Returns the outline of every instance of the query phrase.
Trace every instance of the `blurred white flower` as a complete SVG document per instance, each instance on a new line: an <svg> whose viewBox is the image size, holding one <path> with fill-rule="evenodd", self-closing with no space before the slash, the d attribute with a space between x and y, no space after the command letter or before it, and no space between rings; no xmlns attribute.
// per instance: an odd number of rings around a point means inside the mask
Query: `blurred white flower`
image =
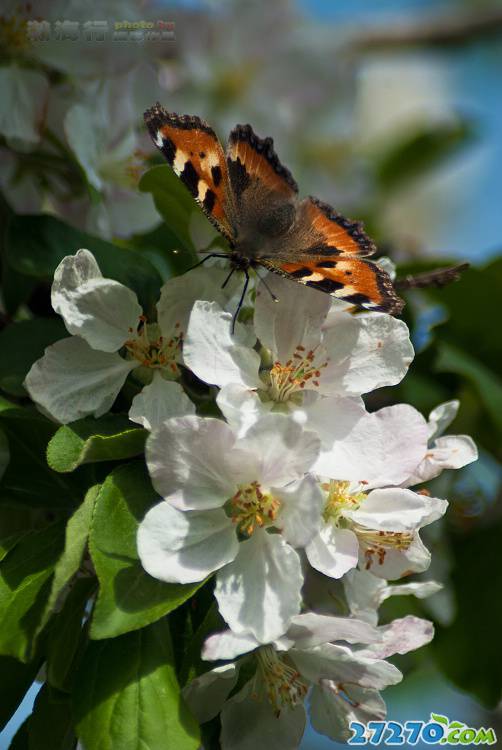
<svg viewBox="0 0 502 750"><path fill-rule="evenodd" d="M79 250L75 255L64 257L55 272L52 288L52 306L62 317L71 336L47 347L43 357L33 364L26 378L25 385L32 399L47 413L60 422L67 423L88 415L100 416L110 409L130 372L136 370L142 381L148 383L133 400L129 415L131 419L149 429L171 416L193 413L196 409L179 384L173 381L180 375L178 366L182 359L182 344L190 309L195 299L209 295L221 296L221 292L207 270L199 269L164 283L157 307L157 323L148 323L133 291L116 281L104 278L93 255L87 250Z"/></svg>
<svg viewBox="0 0 502 750"><path fill-rule="evenodd" d="M36 70L24 68L14 64L0 67L0 98L2 105L0 112L0 134L4 135L8 142L28 145L32 147L39 141L49 94L49 87L48 80L44 73Z"/></svg>
<svg viewBox="0 0 502 750"><path fill-rule="evenodd" d="M300 559L294 548L305 546L316 532L320 524L323 495L314 478L306 474L317 457L320 442L315 434L304 430L290 418L282 415L267 415L239 439L230 426L220 420L193 416L168 420L152 433L147 442L146 460L154 488L166 499L148 511L138 530L138 553L144 568L153 576L163 581L183 583L198 581L217 570L215 594L221 614L235 633L251 632L259 642L267 642L285 631L291 619L300 609L303 578Z"/></svg>
<svg viewBox="0 0 502 750"><path fill-rule="evenodd" d="M397 668L381 659L376 653L404 653L428 642L432 636L432 625L416 618L395 621L385 628L372 628L355 619L331 617L307 613L293 618L290 627L284 636L266 645L261 645L249 634L239 635L226 631L210 636L204 645L202 655L205 660L237 660L214 669L194 679L184 690L184 696L195 715L201 722L209 720L221 710L222 729L221 742L223 750L253 750L257 747L279 747L291 750L298 747L306 725L305 701L308 693L311 724L315 730L337 741L346 741L351 734L350 721L383 720L387 711L378 691L401 680L402 676ZM228 698L237 682L241 668L254 673L237 694ZM337 640L352 644L363 643L369 644L361 649L333 644ZM395 638L395 648L392 647L392 634Z"/></svg>

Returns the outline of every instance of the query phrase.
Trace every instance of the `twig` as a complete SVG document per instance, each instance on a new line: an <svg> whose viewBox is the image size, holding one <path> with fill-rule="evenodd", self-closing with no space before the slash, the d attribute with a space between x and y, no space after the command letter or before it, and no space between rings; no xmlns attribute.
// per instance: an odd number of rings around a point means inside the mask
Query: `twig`
<svg viewBox="0 0 502 750"><path fill-rule="evenodd" d="M470 263L463 263L458 265L438 269L416 275L409 275L395 280L394 284L395 290L404 290L408 289L432 287L440 288L460 279L462 273L469 268Z"/></svg>

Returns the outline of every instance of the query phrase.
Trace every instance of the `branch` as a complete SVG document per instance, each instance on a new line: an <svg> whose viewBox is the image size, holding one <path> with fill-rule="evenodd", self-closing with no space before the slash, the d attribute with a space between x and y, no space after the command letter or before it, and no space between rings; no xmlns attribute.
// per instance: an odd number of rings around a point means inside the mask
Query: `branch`
<svg viewBox="0 0 502 750"><path fill-rule="evenodd" d="M494 9L481 13L466 13L433 19L421 22L396 24L386 29L375 29L356 37L350 46L362 51L417 46L442 46L468 43L484 37L502 33L502 9Z"/></svg>
<svg viewBox="0 0 502 750"><path fill-rule="evenodd" d="M401 290L432 287L440 288L460 279L462 273L469 268L470 263L463 263L457 265L438 269L413 276L409 275L395 280L394 284L395 290Z"/></svg>

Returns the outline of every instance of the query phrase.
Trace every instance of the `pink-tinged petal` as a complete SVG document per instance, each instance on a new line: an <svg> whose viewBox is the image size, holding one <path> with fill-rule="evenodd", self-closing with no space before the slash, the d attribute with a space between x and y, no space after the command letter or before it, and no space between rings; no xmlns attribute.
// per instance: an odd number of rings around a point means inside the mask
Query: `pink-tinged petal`
<svg viewBox="0 0 502 750"><path fill-rule="evenodd" d="M358 722L366 725L370 721L380 721L386 718L386 706L378 691L352 684L348 686L340 685L333 681L324 680L318 686L313 687L310 703L310 714L312 726L315 731L329 737L336 742L346 743L354 733L350 728L351 722Z"/></svg>
<svg viewBox="0 0 502 750"><path fill-rule="evenodd" d="M370 658L385 659L396 654L405 654L417 649L430 642L434 636L434 627L432 622L410 615L393 621L389 624L378 628L382 640L377 643L373 643L359 651L359 655L366 656Z"/></svg>
<svg viewBox="0 0 502 750"><path fill-rule="evenodd" d="M377 629L366 623L353 618L322 615L311 612L294 616L287 632L287 638L294 642L295 649L305 649L314 647L322 644L339 640L346 641L350 643L373 643L381 640L381 636Z"/></svg>
<svg viewBox="0 0 502 750"><path fill-rule="evenodd" d="M416 468L412 475L403 483L408 487L428 481L438 476L446 469L458 469L473 462L478 459L478 450L473 440L467 435L452 436L448 435L436 439L433 445L427 451L422 461Z"/></svg>

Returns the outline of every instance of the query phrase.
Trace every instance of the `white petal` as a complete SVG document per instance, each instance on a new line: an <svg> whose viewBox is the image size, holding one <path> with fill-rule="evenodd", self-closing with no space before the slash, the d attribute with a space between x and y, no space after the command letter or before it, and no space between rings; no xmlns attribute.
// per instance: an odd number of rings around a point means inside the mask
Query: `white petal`
<svg viewBox="0 0 502 750"><path fill-rule="evenodd" d="M361 411L360 407L343 407L347 415L344 421L344 434L340 437L340 429L335 418L336 413L331 398L326 406L324 398L310 408L311 420L308 425L319 432L323 443L320 457L315 468L318 473L330 478L363 481L370 487L399 484L409 477L426 453L427 447L427 425L421 414L412 407L405 404L386 407L357 419L357 408ZM331 439L327 438L331 430ZM322 425L321 433L318 425Z"/></svg>
<svg viewBox="0 0 502 750"><path fill-rule="evenodd" d="M358 684L362 687L381 689L393 684L397 684L402 678L400 671L392 665L384 661L361 656L350 648L331 644L326 644L307 650L293 650L288 653L300 672L304 676L313 683L317 683L322 679L331 679L338 683Z"/></svg>
<svg viewBox="0 0 502 750"><path fill-rule="evenodd" d="M82 336L93 349L109 352L116 351L136 332L142 310L133 291L116 281L102 278L91 278L75 288L64 289L58 282L54 290L54 297L58 306L57 311L63 318L67 329L71 334Z"/></svg>
<svg viewBox="0 0 502 750"><path fill-rule="evenodd" d="M234 562L218 573L214 592L221 613L231 629L238 633L251 632L260 643L268 643L284 633L294 615L299 613L301 602L301 589L303 582L300 559L295 551L284 540L279 534L270 534L263 530L258 530L248 540L240 543L239 553Z"/></svg>
<svg viewBox="0 0 502 750"><path fill-rule="evenodd" d="M337 742L344 743L354 734L349 725L356 721L366 724L370 721L377 721L385 719L386 713L385 703L377 691L366 688L362 688L357 685L339 686L333 681L323 680L319 686L315 686L311 694L310 707L310 716L313 729Z"/></svg>
<svg viewBox="0 0 502 750"><path fill-rule="evenodd" d="M244 452L256 457L260 467L259 477L266 486L274 486L278 487L300 478L312 467L318 455L320 447L320 441L316 434L309 430L305 430L290 417L282 414L273 413L263 417L260 421L251 426L239 443L239 449Z"/></svg>
<svg viewBox="0 0 502 750"><path fill-rule="evenodd" d="M285 539L294 547L303 547L309 543L320 527L322 510L324 503L324 495L317 482L313 477L308 476L283 488L273 489L272 493L281 503L278 519L274 525L281 529Z"/></svg>
<svg viewBox="0 0 502 750"><path fill-rule="evenodd" d="M94 255L86 249L80 249L73 255L65 256L55 270L53 282L51 290L51 302L55 311L61 314L72 293L87 281L102 278L102 274Z"/></svg>
<svg viewBox="0 0 502 750"><path fill-rule="evenodd" d="M225 418L239 436L243 436L249 428L262 417L270 412L274 405L273 401L262 401L255 390L251 390L242 384L232 383L221 388L216 399L217 403Z"/></svg>
<svg viewBox="0 0 502 750"><path fill-rule="evenodd" d="M212 661L233 659L257 648L260 644L252 635L247 633L237 634L229 629L209 636L206 640L203 646L201 655L202 659Z"/></svg>
<svg viewBox="0 0 502 750"><path fill-rule="evenodd" d="M460 404L459 400L450 400L439 405L430 412L428 420L429 432L429 440L432 440L440 436L446 430L456 417Z"/></svg>
<svg viewBox="0 0 502 750"><path fill-rule="evenodd" d="M190 270L184 274L167 280L162 287L160 298L157 304L158 322L164 336L169 337L175 332L186 334L189 317L195 300L213 300L217 302L223 307L228 297L228 288L221 290L222 281L225 277L221 268L204 266Z"/></svg>
<svg viewBox="0 0 502 750"><path fill-rule="evenodd" d="M199 512L182 512L163 500L148 511L144 519L139 525L137 539L138 552L142 565L149 574L160 580L177 583L186 583L199 581L233 560L237 553L239 545L233 526L223 511L219 509Z"/></svg>
<svg viewBox="0 0 502 750"><path fill-rule="evenodd" d="M421 527L428 520L431 510L430 498L402 488L372 490L363 501L358 509L354 511L345 511L344 516L369 529L400 532L411 531Z"/></svg>
<svg viewBox="0 0 502 750"><path fill-rule="evenodd" d="M382 601L391 596L400 595L412 595L419 599L423 599L433 595L443 589L443 585L441 583L434 581L419 581L417 582L412 582L407 584L389 585L385 587L385 594Z"/></svg>
<svg viewBox="0 0 502 750"><path fill-rule="evenodd" d="M401 578L412 573L424 572L429 566L431 555L421 540L418 533L416 533L408 549L386 548L383 559L379 559L377 555L367 556L367 546L360 537L360 551L359 564L364 570L368 570L374 575L386 580L392 580ZM370 544L372 550L375 544Z"/></svg>
<svg viewBox="0 0 502 750"><path fill-rule="evenodd" d="M346 574L342 581L347 601L351 614L373 625L378 624L378 609L380 605L385 598L388 587L386 581L380 579L371 574L370 572L353 569Z"/></svg>
<svg viewBox="0 0 502 750"><path fill-rule="evenodd" d="M2 100L2 106L0 116L0 133L8 139L25 141L34 144L40 140L40 129L45 118L45 111L49 87L47 77L40 72L27 68L11 64L0 67L0 89Z"/></svg>
<svg viewBox="0 0 502 750"><path fill-rule="evenodd" d="M416 468L412 475L406 480L405 485L410 486L428 481L440 475L444 469L458 469L478 459L478 450L473 440L468 436L462 435L458 436L448 435L437 438L432 447L428 449L423 460Z"/></svg>
<svg viewBox="0 0 502 750"><path fill-rule="evenodd" d="M99 105L95 110L81 102L70 107L64 119L64 128L67 140L85 172L87 179L98 192L102 187L102 180L99 174L99 167L105 156L104 129L99 117L102 113L102 109Z"/></svg>
<svg viewBox="0 0 502 750"><path fill-rule="evenodd" d="M360 317L341 312L334 316L330 316L330 327L324 330L323 343L329 354L331 360L323 376L325 394L359 395L383 386L395 385L402 380L413 358L414 353L406 324L382 312Z"/></svg>
<svg viewBox="0 0 502 750"><path fill-rule="evenodd" d="M148 430L152 430L161 425L167 418L195 414L195 406L185 393L181 385L177 382L165 380L159 372L155 372L152 382L143 388L141 392L134 397L129 413L129 417L132 421L140 424Z"/></svg>
<svg viewBox="0 0 502 750"><path fill-rule="evenodd" d="M256 333L261 343L272 351L275 358L284 363L292 357L297 346L302 345L307 350L313 350L319 343L321 326L331 305L329 296L303 286L293 284L277 275L269 274L267 278L267 284L279 301L274 301L262 282L258 285L254 317L254 325Z"/></svg>
<svg viewBox="0 0 502 750"><path fill-rule="evenodd" d="M250 339L248 330L239 323L232 334L232 314L223 311L215 302L197 301L193 307L183 348L184 363L204 382L222 387L231 383L237 383L250 388L258 387L263 384L259 377L260 357L253 348L254 340Z"/></svg>
<svg viewBox="0 0 502 750"><path fill-rule="evenodd" d="M83 340L77 337L70 337L62 340L46 348L44 356L33 364L25 380L25 385L32 399L59 422L65 424L90 415L98 417L109 410L116 398L129 372L136 366L135 362L127 361L115 353L107 353L94 350Z"/></svg>
<svg viewBox="0 0 502 750"><path fill-rule="evenodd" d="M230 427L221 420L194 416L169 419L158 427L148 438L146 446L146 460L152 481L157 492L164 497L169 497L171 503L181 509L206 509L220 507L235 494L239 477L233 474L233 469L229 459L234 450L235 437Z"/></svg>
<svg viewBox="0 0 502 750"><path fill-rule="evenodd" d="M221 737L221 744L222 750L256 750L261 747L265 750L276 748L282 750L297 750L305 729L306 717L303 703L292 708L286 707L278 714L265 697L262 701L251 698L251 686L249 682L239 693L226 702L221 713L222 730Z"/></svg>
<svg viewBox="0 0 502 750"><path fill-rule="evenodd" d="M183 697L187 704L199 723L207 722L216 716L220 711L229 694L236 685L238 677L238 669L235 664L228 664L216 668L193 679L182 691Z"/></svg>
<svg viewBox="0 0 502 750"><path fill-rule="evenodd" d="M302 614L294 616L287 632L287 638L292 640L296 649L307 649L325 643L341 640L351 643L373 643L380 640L381 636L377 629L366 623L359 620L347 617L337 617L317 614L313 612Z"/></svg>
<svg viewBox="0 0 502 750"><path fill-rule="evenodd" d="M417 649L430 642L434 636L434 626L430 621L410 615L403 618L394 620L389 624L378 628L382 640L377 643L373 643L358 651L359 655L380 659L385 659L396 654L404 654Z"/></svg>
<svg viewBox="0 0 502 750"><path fill-rule="evenodd" d="M325 524L321 530L306 547L306 552L309 562L315 569L332 578L340 578L346 573L357 565L359 548L357 536L350 529L338 529L332 524Z"/></svg>

